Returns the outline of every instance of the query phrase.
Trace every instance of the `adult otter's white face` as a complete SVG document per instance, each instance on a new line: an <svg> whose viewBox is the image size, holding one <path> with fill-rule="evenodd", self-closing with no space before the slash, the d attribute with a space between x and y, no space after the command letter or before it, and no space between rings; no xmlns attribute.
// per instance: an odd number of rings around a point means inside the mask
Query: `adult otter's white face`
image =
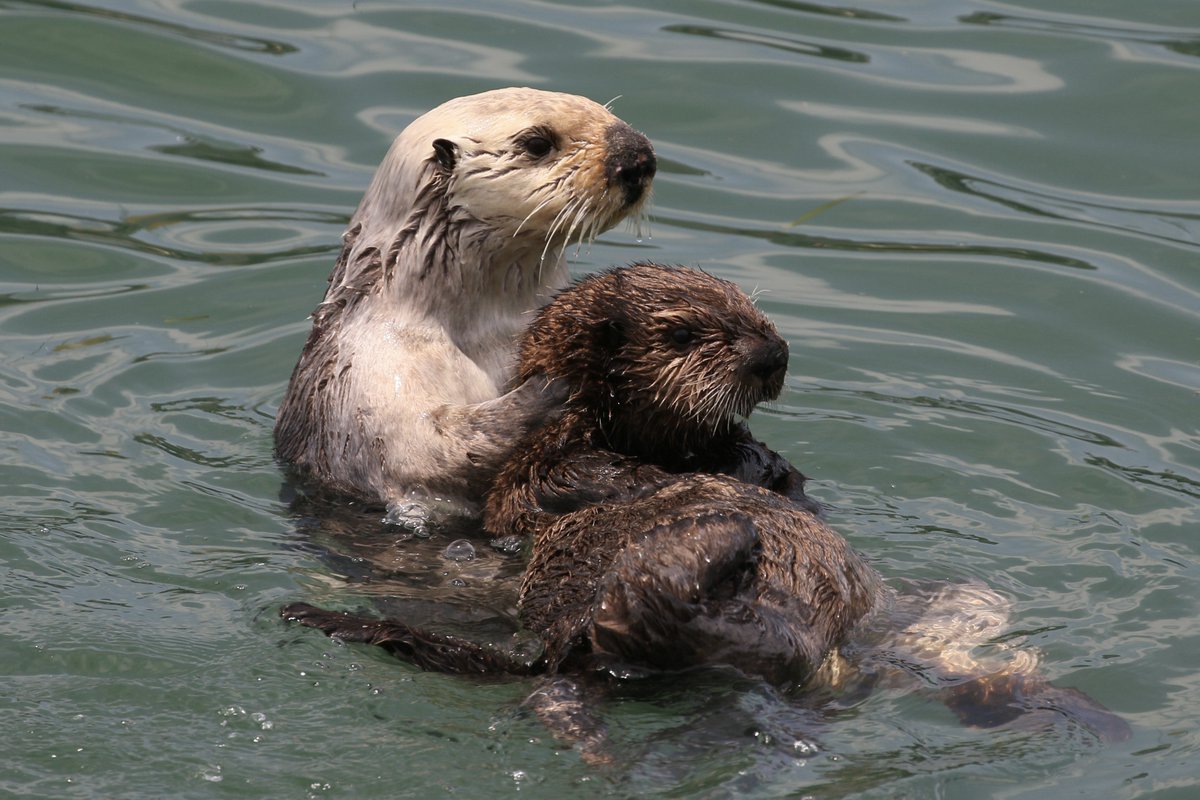
<svg viewBox="0 0 1200 800"><path fill-rule="evenodd" d="M431 113L444 120L459 105L469 109L471 122L460 131L448 132L430 142L440 165L446 170L448 206L508 235L544 239L548 245L592 238L639 209L648 194L657 163L650 141L599 104L577 96L524 89L504 89L450 102Z"/></svg>
<svg viewBox="0 0 1200 800"><path fill-rule="evenodd" d="M573 239L588 240L630 215L638 213L649 194L657 162L649 140L598 103L578 96L523 88L506 88L451 100L419 117L398 136L370 186L354 219L363 226L360 247L376 247L384 251L406 233L417 238L423 252L411 262L419 266L441 240L451 242L450 249L469 248L473 260L516 248L518 262L532 254L535 264Z"/></svg>

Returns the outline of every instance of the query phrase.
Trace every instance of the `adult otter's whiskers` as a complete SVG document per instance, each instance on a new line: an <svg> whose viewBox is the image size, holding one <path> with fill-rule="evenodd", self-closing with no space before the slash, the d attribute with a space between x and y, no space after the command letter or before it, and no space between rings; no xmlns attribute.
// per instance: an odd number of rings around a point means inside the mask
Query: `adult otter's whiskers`
<svg viewBox="0 0 1200 800"><path fill-rule="evenodd" d="M518 436L562 399L543 379L512 384L513 346L529 312L567 281L564 251L573 236L589 240L631 214L637 217L649 193L657 162L649 141L601 105L577 96L527 89L504 89L452 100L418 118L396 138L351 220L324 299L314 312L312 329L279 410L275 432L277 456L310 482L378 502L398 502L411 494L478 500Z"/></svg>

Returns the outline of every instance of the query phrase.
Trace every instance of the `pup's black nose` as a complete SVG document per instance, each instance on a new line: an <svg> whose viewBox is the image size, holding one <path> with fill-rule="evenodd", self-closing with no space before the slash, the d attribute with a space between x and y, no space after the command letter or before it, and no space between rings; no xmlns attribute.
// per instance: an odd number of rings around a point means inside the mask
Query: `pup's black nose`
<svg viewBox="0 0 1200 800"><path fill-rule="evenodd" d="M786 342L781 339L771 338L757 345L749 354L745 364L743 373L749 381L762 388L768 400L777 397L782 388L788 364L789 352Z"/></svg>

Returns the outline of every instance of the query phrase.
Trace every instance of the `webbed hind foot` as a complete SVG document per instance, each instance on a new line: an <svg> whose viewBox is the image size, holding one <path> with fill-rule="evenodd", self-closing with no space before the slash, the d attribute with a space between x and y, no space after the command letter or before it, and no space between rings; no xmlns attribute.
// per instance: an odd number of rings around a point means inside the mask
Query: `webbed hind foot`
<svg viewBox="0 0 1200 800"><path fill-rule="evenodd" d="M1056 717L1062 717L1086 730L1105 744L1119 743L1131 738L1132 730L1126 721L1083 692L1075 689L1060 687L1031 675L1007 672L985 675L940 691L941 698L963 723L975 727L989 728L1003 726L1031 728L1052 724Z"/></svg>

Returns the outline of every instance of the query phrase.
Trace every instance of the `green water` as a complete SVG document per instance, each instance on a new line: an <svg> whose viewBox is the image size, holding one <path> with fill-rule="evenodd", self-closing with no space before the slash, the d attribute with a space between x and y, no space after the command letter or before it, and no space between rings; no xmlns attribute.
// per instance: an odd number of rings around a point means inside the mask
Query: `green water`
<svg viewBox="0 0 1200 800"><path fill-rule="evenodd" d="M666 2L637 7L588 2L266 3L174 0L94 4L0 1L0 479L7 495L0 527L0 715L5 727L0 796L28 798L574 796L980 798L1190 798L1200 791L1200 542L1200 6L1192 0L1011 2ZM1132 723L1133 739L1107 748L1067 730L1033 733L964 729L930 697L884 690L820 722L761 685L700 678L610 697L599 710L611 728L617 766L589 768L518 707L532 685L423 674L376 651L340 645L277 620L281 602L346 597L280 500L281 476L271 457L272 419L350 213L393 135L417 114L450 97L516 83L616 100L615 111L654 140L660 159L648 240L618 228L573 259L578 272L642 257L698 265L753 289L792 345L785 396L753 418L755 431L809 473L831 521L887 575L985 580L1015 602L1014 631L1057 683L1086 691Z"/></svg>

